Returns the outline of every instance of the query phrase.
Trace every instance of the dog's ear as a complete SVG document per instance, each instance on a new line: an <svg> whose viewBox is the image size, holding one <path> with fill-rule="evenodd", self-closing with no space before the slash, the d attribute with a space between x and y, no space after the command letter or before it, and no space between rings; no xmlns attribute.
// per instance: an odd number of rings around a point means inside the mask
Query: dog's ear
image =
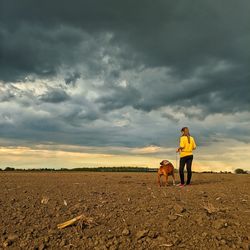
<svg viewBox="0 0 250 250"><path fill-rule="evenodd" d="M165 165L164 166L169 164L169 161L167 160L163 160L161 163L161 165Z"/></svg>
<svg viewBox="0 0 250 250"><path fill-rule="evenodd" d="M160 162L160 165L163 165L164 160Z"/></svg>
<svg viewBox="0 0 250 250"><path fill-rule="evenodd" d="M168 165L170 162L167 160L165 160L165 164Z"/></svg>

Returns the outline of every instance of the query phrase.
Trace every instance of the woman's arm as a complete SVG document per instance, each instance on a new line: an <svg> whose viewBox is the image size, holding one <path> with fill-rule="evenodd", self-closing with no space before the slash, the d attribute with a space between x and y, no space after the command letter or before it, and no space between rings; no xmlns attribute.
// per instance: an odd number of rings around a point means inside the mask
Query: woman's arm
<svg viewBox="0 0 250 250"><path fill-rule="evenodd" d="M195 150L197 146L196 147L196 143L193 137L193 150Z"/></svg>

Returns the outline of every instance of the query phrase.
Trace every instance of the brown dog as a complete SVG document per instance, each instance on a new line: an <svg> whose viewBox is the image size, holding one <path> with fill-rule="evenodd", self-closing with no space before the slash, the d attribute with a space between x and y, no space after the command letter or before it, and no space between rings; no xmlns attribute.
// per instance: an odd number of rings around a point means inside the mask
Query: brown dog
<svg viewBox="0 0 250 250"><path fill-rule="evenodd" d="M168 185L168 175L172 175L173 181L173 185L175 185L174 168L174 167L171 162L168 161L168 160L164 160L160 162L160 167L158 171L158 185L161 186L161 176L164 175L166 179L165 184L166 185Z"/></svg>

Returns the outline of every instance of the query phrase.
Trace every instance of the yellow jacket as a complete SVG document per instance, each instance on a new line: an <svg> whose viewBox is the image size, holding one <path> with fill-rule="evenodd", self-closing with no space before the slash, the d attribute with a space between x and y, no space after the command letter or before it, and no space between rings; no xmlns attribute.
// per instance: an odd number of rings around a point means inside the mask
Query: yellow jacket
<svg viewBox="0 0 250 250"><path fill-rule="evenodd" d="M194 139L191 135L190 138L190 144L188 141L188 137L186 136L181 136L180 139L180 148L182 148L180 152L180 156L181 158L187 156L192 155L193 153L192 151L196 148L196 144Z"/></svg>

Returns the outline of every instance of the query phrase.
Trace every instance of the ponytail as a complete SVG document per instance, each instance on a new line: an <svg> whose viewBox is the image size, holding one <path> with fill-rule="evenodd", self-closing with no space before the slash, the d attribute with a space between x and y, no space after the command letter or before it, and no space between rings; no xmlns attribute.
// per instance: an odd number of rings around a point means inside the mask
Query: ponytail
<svg viewBox="0 0 250 250"><path fill-rule="evenodd" d="M190 133L188 127L183 127L181 130L181 132L184 132L183 136L187 136L189 145L190 143Z"/></svg>

